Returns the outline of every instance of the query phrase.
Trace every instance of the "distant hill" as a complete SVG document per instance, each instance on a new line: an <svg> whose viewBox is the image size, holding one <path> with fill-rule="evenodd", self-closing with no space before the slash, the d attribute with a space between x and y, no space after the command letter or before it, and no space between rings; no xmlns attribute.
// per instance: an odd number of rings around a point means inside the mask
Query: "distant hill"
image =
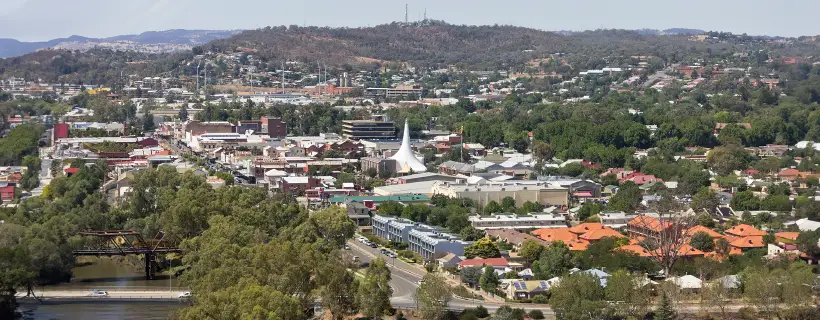
<svg viewBox="0 0 820 320"><path fill-rule="evenodd" d="M248 48L257 50L256 55L268 60L279 61L283 60L322 61L328 64L352 64L393 62L410 63L415 66L464 64L474 66L490 63L487 67L498 68L504 63L512 64L530 60L534 52L558 52L565 44L563 37L555 33L514 26L474 26L452 25L441 22L428 20L410 24L394 23L364 28L333 28L282 26L247 31L229 38L213 41L201 47L206 50L221 52L232 51L238 48Z"/></svg>
<svg viewBox="0 0 820 320"><path fill-rule="evenodd" d="M641 34L648 35L697 35L704 34L706 31L698 29L676 28L671 28L666 30L648 29L640 29L635 31Z"/></svg>
<svg viewBox="0 0 820 320"><path fill-rule="evenodd" d="M232 36L242 31L194 30L169 30L145 32L137 35L123 35L106 38L89 38L75 35L67 38L62 38L39 42L23 42L12 39L0 39L0 58L4 58L24 55L39 50L49 48L56 48L76 50L86 50L96 47L104 47L114 49L131 50L157 53L187 50L194 46L203 44L213 40Z"/></svg>

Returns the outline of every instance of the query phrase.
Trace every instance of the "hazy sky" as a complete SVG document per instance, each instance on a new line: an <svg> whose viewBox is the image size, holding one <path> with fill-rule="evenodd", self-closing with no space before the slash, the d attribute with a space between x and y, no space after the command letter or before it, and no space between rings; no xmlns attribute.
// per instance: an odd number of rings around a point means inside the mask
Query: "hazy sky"
<svg viewBox="0 0 820 320"><path fill-rule="evenodd" d="M310 1L252 0L0 0L0 38L13 38L26 41L44 40L75 35L102 37L156 30L177 29L249 29L267 26L299 24L339 27L369 26L404 20L404 2L385 0L314 0ZM426 9L429 18L456 24L509 24L547 30L584 30L601 28L640 29L693 28L759 35L799 36L820 34L820 24L814 23L814 18L820 10L820 0L787 0L783 1L759 0L571 0L564 1L545 0L414 0L409 2L409 20L418 20Z"/></svg>

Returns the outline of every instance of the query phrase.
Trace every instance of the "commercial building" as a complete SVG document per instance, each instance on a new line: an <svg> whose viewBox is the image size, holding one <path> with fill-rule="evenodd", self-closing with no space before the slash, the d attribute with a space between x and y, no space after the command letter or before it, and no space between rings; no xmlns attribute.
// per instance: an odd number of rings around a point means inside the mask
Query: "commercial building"
<svg viewBox="0 0 820 320"><path fill-rule="evenodd" d="M471 243L461 240L458 236L442 232L438 228L411 221L407 219L374 215L372 218L372 230L374 234L386 240L394 242L403 242L408 244L408 249L420 254L425 260L433 260L444 256L450 252L458 256L463 255L464 248Z"/></svg>
<svg viewBox="0 0 820 320"><path fill-rule="evenodd" d="M374 215L372 218L372 229L374 234L389 241L409 243L409 232L421 226L419 224L407 219L390 217L378 215Z"/></svg>
<svg viewBox="0 0 820 320"><path fill-rule="evenodd" d="M418 86L400 85L394 88L382 88L376 87L366 88L365 91L367 95L372 96L397 97L406 96L413 94L420 96L424 90Z"/></svg>
<svg viewBox="0 0 820 320"><path fill-rule="evenodd" d="M450 253L460 256L464 254L464 248L470 245L470 243L462 240L457 236L451 234L440 232L435 229L419 228L409 231L409 244L408 249L421 255L426 260L432 260L440 258Z"/></svg>
<svg viewBox="0 0 820 320"><path fill-rule="evenodd" d="M441 182L434 185L432 189L432 194L439 194L454 198L468 198L476 201L479 205L483 206L492 201L500 203L506 197L510 197L515 200L516 206L522 205L528 201L546 206L551 206L566 207L569 203L569 196L568 189L559 186L544 182L530 181L508 181L504 182L487 182L476 184L453 184L445 182Z"/></svg>
<svg viewBox="0 0 820 320"><path fill-rule="evenodd" d="M395 137L395 130L394 123L389 121L357 120L344 120L342 128L344 138L355 140L368 139L391 139Z"/></svg>
<svg viewBox="0 0 820 320"><path fill-rule="evenodd" d="M528 215L506 214L493 214L489 216L470 216L469 221L474 228L482 230L501 229L532 229L549 228L568 227L567 221L565 216L558 214L534 214Z"/></svg>
<svg viewBox="0 0 820 320"><path fill-rule="evenodd" d="M631 220L638 216L634 214L628 214L624 212L602 212L598 215L602 225L615 229L622 229L626 227L630 220Z"/></svg>
<svg viewBox="0 0 820 320"><path fill-rule="evenodd" d="M277 118L261 117L261 132L267 133L269 137L274 138L284 138L287 134L287 125L281 118Z"/></svg>

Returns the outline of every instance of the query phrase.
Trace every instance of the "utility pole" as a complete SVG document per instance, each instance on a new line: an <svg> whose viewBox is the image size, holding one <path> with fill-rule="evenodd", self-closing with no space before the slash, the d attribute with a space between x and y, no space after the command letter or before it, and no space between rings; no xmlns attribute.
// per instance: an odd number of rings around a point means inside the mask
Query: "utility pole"
<svg viewBox="0 0 820 320"><path fill-rule="evenodd" d="M409 21L408 16L408 4L406 4L405 7L405 23L406 25Z"/></svg>
<svg viewBox="0 0 820 320"><path fill-rule="evenodd" d="M282 66L282 74L281 79L282 93L284 96L285 92L285 62L283 59Z"/></svg>
<svg viewBox="0 0 820 320"><path fill-rule="evenodd" d="M199 96L199 87L200 89L199 82L199 76L200 78L199 70L201 65L201 61L199 61L197 66L196 73L196 93L197 99Z"/></svg>

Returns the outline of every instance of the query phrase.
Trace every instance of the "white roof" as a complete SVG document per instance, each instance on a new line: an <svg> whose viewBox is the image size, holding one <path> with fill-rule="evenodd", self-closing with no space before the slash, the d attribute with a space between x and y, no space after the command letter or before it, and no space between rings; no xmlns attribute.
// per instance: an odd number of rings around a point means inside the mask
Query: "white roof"
<svg viewBox="0 0 820 320"><path fill-rule="evenodd" d="M415 172L423 172L427 171L427 167L417 158L415 156L411 148L410 140L409 135L409 129L408 122L409 121L405 120L404 134L401 146L398 152L393 156L390 159L396 160L402 169L408 168Z"/></svg>
<svg viewBox="0 0 820 320"><path fill-rule="evenodd" d="M284 177L288 176L288 173L284 171L275 169L273 169L266 172L265 171L265 176L270 177Z"/></svg>
<svg viewBox="0 0 820 320"><path fill-rule="evenodd" d="M288 183L291 184L308 184L309 182L309 177L284 177L283 180Z"/></svg>
<svg viewBox="0 0 820 320"><path fill-rule="evenodd" d="M702 281L698 278L691 275L686 275L679 277L671 277L670 280L681 289L698 289L702 288Z"/></svg>
<svg viewBox="0 0 820 320"><path fill-rule="evenodd" d="M797 225L800 231L814 231L818 229L820 229L820 222L810 220L806 218L804 218L796 221L796 225Z"/></svg>

